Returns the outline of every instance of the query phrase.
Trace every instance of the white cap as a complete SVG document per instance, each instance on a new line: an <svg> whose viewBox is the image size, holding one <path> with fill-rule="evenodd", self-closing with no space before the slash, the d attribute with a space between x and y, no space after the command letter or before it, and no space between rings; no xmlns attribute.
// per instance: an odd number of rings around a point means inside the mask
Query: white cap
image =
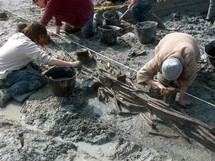
<svg viewBox="0 0 215 161"><path fill-rule="evenodd" d="M167 59L163 62L162 67L162 74L166 80L172 81L173 80L177 80L181 74L183 69L183 67L181 63L177 58L172 57Z"/></svg>

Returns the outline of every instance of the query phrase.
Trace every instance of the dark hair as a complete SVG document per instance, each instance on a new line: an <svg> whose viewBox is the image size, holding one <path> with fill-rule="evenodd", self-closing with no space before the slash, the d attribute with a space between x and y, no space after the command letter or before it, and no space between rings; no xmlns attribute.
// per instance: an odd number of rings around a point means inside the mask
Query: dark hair
<svg viewBox="0 0 215 161"><path fill-rule="evenodd" d="M45 27L45 26L38 22L33 22L33 23L24 28L22 31L24 34L26 36L32 40L34 42L38 44L39 42L39 38L40 40L41 36L47 37L47 31Z"/></svg>

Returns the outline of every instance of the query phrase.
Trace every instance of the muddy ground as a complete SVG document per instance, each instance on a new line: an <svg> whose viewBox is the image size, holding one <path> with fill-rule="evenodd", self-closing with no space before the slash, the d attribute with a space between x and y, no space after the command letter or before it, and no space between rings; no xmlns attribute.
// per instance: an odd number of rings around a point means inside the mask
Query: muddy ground
<svg viewBox="0 0 215 161"><path fill-rule="evenodd" d="M7 161L73 161L141 161L145 160L168 161L178 160L195 161L215 161L214 148L210 148L201 144L197 141L191 138L189 142L174 129L169 127L166 123L157 125L160 132L171 134L171 137L157 136L150 134L153 130L142 116L137 113L124 115L118 115L112 98L101 100L98 99L97 82L94 78L97 76L97 65L102 64L110 70L112 69L126 74L127 78L134 83L136 87L140 88L145 90L147 94L148 87L136 85L135 80L136 73L153 55L153 50L161 38L167 34L175 31L188 33L194 36L197 40L201 50L201 59L199 62L199 66L198 76L193 85L189 90L188 95L194 102L193 106L183 110L189 115L213 126L215 125L215 98L215 77L214 68L209 61L207 56L204 51L204 46L210 41L214 39L214 32L215 26L205 26L206 13L173 13L166 17L161 18L167 28L157 30L156 40L152 43L145 45L140 43L133 26L119 31L116 44L112 46L108 46L100 43L99 29L91 39L82 39L79 32L73 35L67 35L63 33L59 36L51 36L52 41L45 50L50 53L55 57L67 60L76 59L76 50L84 47L90 51L90 60L84 63L85 67L94 73L88 74L82 72L78 72L74 93L67 97L56 97L51 89L50 85L45 86L30 97L21 107L18 119L14 120L2 115L0 118L0 161ZM18 23L23 22L28 23L38 19L42 13L42 10L32 5L30 0L10 1L0 0L0 9L6 12L9 18L0 21L0 45L4 44L9 37L16 32ZM22 149L18 137L19 131L24 131L24 135L25 143ZM51 24L46 28L51 32L54 28ZM155 117L159 118L159 115L155 113Z"/></svg>

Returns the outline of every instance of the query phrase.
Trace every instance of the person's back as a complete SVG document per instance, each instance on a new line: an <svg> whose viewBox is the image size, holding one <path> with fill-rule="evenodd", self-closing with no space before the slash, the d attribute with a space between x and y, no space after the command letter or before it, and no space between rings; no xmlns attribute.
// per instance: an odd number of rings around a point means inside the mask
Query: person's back
<svg viewBox="0 0 215 161"><path fill-rule="evenodd" d="M184 52L182 53L183 49L189 50L190 49L194 50L194 52L192 53L196 54L196 57L199 57L199 49L195 39L190 35L185 33L179 33L175 32L177 33L172 33L165 36L159 43L156 47L155 49L155 53L160 55L160 57L168 57L168 56L173 54L177 52L183 54L188 53L188 52Z"/></svg>
<svg viewBox="0 0 215 161"><path fill-rule="evenodd" d="M93 4L91 0L86 0L82 1L78 0L47 0L45 11L40 21L40 22L46 26L53 16L54 16L56 20L55 23L56 25L61 26L61 21L63 21L70 24L72 26L76 28L78 28L82 27L89 18L93 11Z"/></svg>
<svg viewBox="0 0 215 161"><path fill-rule="evenodd" d="M62 25L62 21L67 23L70 26L75 29L81 29L82 37L87 38L92 37L94 32L93 23L93 16L94 12L92 0L42 0L33 0L33 3L41 7L41 8L45 8L45 10L42 17L41 17L40 21L44 26L48 26L47 25L52 18L53 17L55 18L56 32L58 34L60 34L60 29Z"/></svg>
<svg viewBox="0 0 215 161"><path fill-rule="evenodd" d="M32 61L32 59L25 54L27 54L26 52L30 46L34 44L33 42L22 33L16 33L16 34L9 38L7 42L0 48L0 67L1 65L0 72L0 78L4 78L4 74L7 72L14 70L18 70L22 68ZM30 55L30 50L29 53Z"/></svg>

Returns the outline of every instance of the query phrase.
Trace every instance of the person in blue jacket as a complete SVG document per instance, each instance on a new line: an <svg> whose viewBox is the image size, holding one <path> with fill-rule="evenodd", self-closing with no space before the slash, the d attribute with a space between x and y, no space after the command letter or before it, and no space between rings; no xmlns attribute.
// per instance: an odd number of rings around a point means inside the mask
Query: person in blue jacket
<svg viewBox="0 0 215 161"><path fill-rule="evenodd" d="M160 19L156 14L151 11L151 9L153 5L157 0L131 0L131 2L128 6L128 10L130 10L131 11L133 15L135 20L136 20L136 23L147 21L149 20L158 22L158 26L156 27L161 28L165 28L164 24L162 23Z"/></svg>
<svg viewBox="0 0 215 161"><path fill-rule="evenodd" d="M212 25L214 23L215 19L215 0L210 0L210 2L207 15L206 17L206 21L208 22Z"/></svg>
<svg viewBox="0 0 215 161"><path fill-rule="evenodd" d="M131 2L128 6L128 9L131 10L132 13L134 17L137 22L142 22L147 20L147 19L144 14L145 14L151 9L154 2L156 2L156 0L131 0Z"/></svg>

